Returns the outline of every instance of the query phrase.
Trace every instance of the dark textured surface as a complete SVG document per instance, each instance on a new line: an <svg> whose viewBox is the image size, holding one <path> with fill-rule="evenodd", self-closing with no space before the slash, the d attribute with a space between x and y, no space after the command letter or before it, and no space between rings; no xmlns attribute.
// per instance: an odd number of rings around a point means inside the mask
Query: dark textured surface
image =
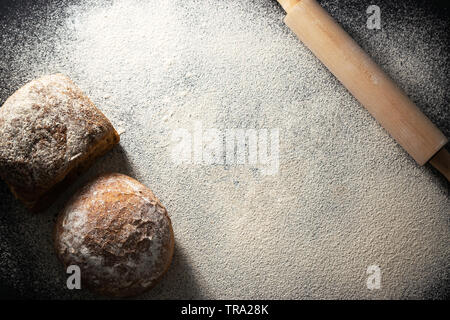
<svg viewBox="0 0 450 320"><path fill-rule="evenodd" d="M450 100L449 59L449 8L435 1L382 1L334 0L336 1L319 1L356 41L392 76L423 111L446 135L450 137L450 112L448 104ZM13 197L4 183L0 181L0 296L4 298L24 297L41 299L50 298L94 298L88 291L68 291L65 287L65 274L53 251L52 235L47 232L52 229L57 214L67 199L88 177L83 177L46 213L38 217L29 215ZM17 61L17 56L30 58L29 65L36 65L38 61L48 61L52 59L52 46L57 47L59 38L66 40L67 35L58 33L66 14L64 7L70 5L71 1L40 1L5 1L0 8L0 41L2 48L0 52L0 105L21 85L36 76L27 67L27 61ZM90 175L98 172L117 171L132 175L133 171L127 159L127 153L118 146L90 170ZM405 291L403 297L436 298L449 298L448 274L438 275L425 284L419 295ZM176 259L173 269L185 273L186 287L191 287L189 293L180 297L203 297L194 283L188 283L195 273L184 256L183 249L176 246ZM369 4L378 4L382 11L382 30L369 32L365 25L366 17L365 10ZM273 22L284 28L287 35L290 31L281 24L283 13L274 0L254 1L259 11L278 14L280 19ZM28 50L35 52L33 57L17 54ZM51 67L43 66L41 71L60 67L56 65ZM449 187L442 178L438 178L439 183ZM127 119L132 115L124 111L123 118ZM234 1L226 1L232 6ZM63 59L57 62L63 64Z"/></svg>

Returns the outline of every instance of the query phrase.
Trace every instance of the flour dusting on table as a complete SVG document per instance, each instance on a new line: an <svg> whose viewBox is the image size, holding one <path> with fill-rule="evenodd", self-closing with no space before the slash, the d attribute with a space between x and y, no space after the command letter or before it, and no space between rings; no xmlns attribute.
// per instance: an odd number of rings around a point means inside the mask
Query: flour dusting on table
<svg viewBox="0 0 450 320"><path fill-rule="evenodd" d="M20 85L43 74L61 72L70 76L121 131L121 149L115 149L102 159L68 192L67 197L95 173L113 170L129 174L151 188L166 206L173 223L176 243L173 265L159 284L141 298L277 298L441 298L448 295L450 239L448 183L428 167L419 167L389 136L304 46L291 33L282 21L284 14L275 1L99 1L95 4L67 2L36 9L35 18L21 19L19 13L11 13L7 23L0 20L0 42L6 50L2 52L0 96L2 102ZM403 88L448 137L448 53L445 47L446 22L417 10L403 16L386 7L382 31L365 29L365 2L348 1L349 5L339 6L337 1L321 1L350 33ZM19 258L24 249L33 252L32 275L38 282L36 295L56 297L93 297L87 292L70 292L65 289L65 276L52 251L52 217L62 205L64 199L45 215L29 216L2 187L0 236L9 239L1 244L1 270L14 270L8 285L23 288ZM279 129L279 173L267 176L249 165L176 165L171 157L173 131L182 128L191 133L197 120L205 129ZM382 291L366 289L367 267L379 264L383 273ZM27 246L16 250L14 234L21 234Z"/></svg>

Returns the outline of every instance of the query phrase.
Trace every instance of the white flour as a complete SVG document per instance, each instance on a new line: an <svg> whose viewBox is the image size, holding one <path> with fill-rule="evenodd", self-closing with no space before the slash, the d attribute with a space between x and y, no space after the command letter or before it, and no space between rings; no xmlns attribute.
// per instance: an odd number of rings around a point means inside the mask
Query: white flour
<svg viewBox="0 0 450 320"><path fill-rule="evenodd" d="M120 140L129 164L114 151L95 164L88 177L99 171L116 170L127 172L151 188L167 208L172 220L176 241L174 263L165 278L143 298L416 298L433 296L433 287L444 287L448 283L450 254L449 197L446 182L426 167L420 168L388 135L321 64L290 32L282 22L283 15L275 1L265 5L244 1L203 1L116 1L112 4L70 6L64 19L49 14L61 26L55 31L38 31L44 38L26 44L8 68L17 71L17 79L30 79L49 72L63 72L72 78L123 133ZM234 128L280 128L280 169L277 175L267 176L247 165L176 166L171 157L171 133L180 128L191 128L195 121L201 121L204 127L222 130ZM424 51L401 47L402 52L396 53L396 43L391 40L392 53L378 49L387 69L400 72L395 78L410 87L433 85L432 74L427 71ZM52 225L46 216L29 216L18 207L20 219L25 226L51 231ZM380 265L382 272L382 290L369 291L366 287L367 266ZM42 257L51 252L51 235L40 232ZM52 273L46 276L52 282L61 267L55 260L43 262ZM411 57L401 67L396 65L396 57ZM435 95L442 98L444 89L438 89ZM64 286L64 279L56 281L55 286ZM422 49L426 44L419 41L417 46Z"/></svg>

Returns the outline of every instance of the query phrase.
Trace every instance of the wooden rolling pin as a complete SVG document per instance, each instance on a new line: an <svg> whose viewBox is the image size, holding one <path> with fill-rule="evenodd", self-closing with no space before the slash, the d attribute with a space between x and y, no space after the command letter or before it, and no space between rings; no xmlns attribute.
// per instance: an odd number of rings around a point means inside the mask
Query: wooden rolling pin
<svg viewBox="0 0 450 320"><path fill-rule="evenodd" d="M277 0L287 13L284 21L299 38L322 62L353 95L391 135L416 161L420 165L430 162L437 169L450 181L450 155L444 147L448 140L438 128L434 125L392 80L389 76L382 71L358 45L315 0Z"/></svg>

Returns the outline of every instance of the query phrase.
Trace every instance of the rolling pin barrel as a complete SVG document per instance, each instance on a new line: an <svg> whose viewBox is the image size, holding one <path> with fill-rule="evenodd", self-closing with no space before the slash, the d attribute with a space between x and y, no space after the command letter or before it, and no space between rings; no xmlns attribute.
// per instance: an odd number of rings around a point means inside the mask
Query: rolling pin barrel
<svg viewBox="0 0 450 320"><path fill-rule="evenodd" d="M285 22L298 37L322 62L352 94L390 134L420 165L425 164L447 143L447 139L439 129L433 124L405 94L371 59L358 45L315 0L278 0L287 13Z"/></svg>

